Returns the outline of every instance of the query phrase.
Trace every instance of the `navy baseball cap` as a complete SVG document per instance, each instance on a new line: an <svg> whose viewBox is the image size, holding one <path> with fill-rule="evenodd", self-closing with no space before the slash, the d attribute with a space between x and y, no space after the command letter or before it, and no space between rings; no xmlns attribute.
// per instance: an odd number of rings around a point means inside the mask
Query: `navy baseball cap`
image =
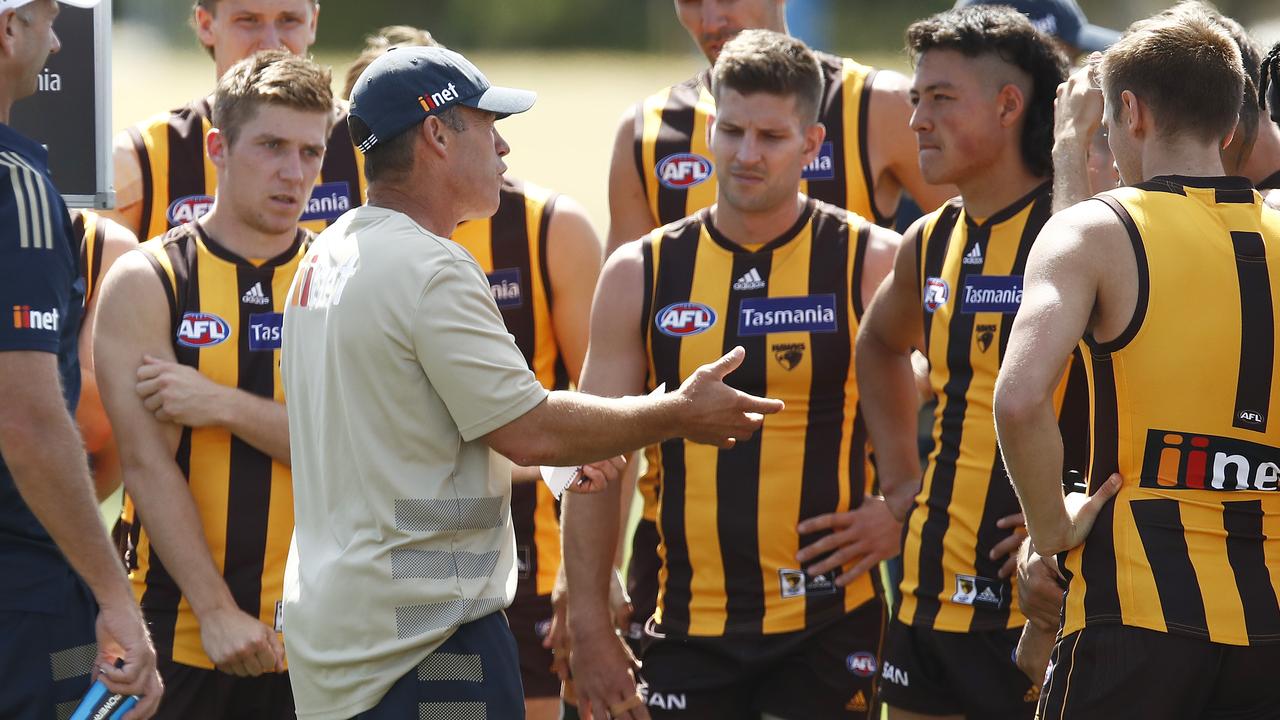
<svg viewBox="0 0 1280 720"><path fill-rule="evenodd" d="M1119 39L1120 32L1090 24L1085 15L1075 0L958 0L955 8L987 4L1008 6L1026 15L1037 29L1085 52L1102 52Z"/></svg>
<svg viewBox="0 0 1280 720"><path fill-rule="evenodd" d="M393 48L372 62L360 75L352 92L348 123L353 142L363 152L367 152L379 143L388 141L421 122L430 115L456 105L461 105L491 112L503 117L528 110L534 103L537 95L530 91L493 86L477 67L459 53L440 47L415 47Z"/></svg>

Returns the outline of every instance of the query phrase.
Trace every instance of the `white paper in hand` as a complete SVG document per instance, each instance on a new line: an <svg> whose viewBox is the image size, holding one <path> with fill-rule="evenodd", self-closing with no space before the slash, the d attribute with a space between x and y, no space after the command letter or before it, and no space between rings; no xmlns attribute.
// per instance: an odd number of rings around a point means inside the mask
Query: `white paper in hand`
<svg viewBox="0 0 1280 720"><path fill-rule="evenodd" d="M559 500L567 488L573 483L580 480L582 467L560 467L540 466L540 474L543 481L548 487L555 499ZM654 389L649 395L656 395L665 393L665 382Z"/></svg>

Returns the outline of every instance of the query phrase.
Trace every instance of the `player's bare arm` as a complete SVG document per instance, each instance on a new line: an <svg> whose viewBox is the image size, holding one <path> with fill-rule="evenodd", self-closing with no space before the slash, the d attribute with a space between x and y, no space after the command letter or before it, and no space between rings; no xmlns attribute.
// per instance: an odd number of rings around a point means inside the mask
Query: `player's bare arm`
<svg viewBox="0 0 1280 720"><path fill-rule="evenodd" d="M610 223L607 238L606 256L616 250L623 244L641 237L655 227L655 219L650 211L643 184L636 167L634 140L635 106L626 109L619 121L610 165L609 184Z"/></svg>
<svg viewBox="0 0 1280 720"><path fill-rule="evenodd" d="M881 285L864 314L856 343L855 360L862 406L873 445L876 449L878 476L888 508L899 521L905 518L920 484L921 476L916 435L918 393L912 362L912 351L923 346L920 293L915 268L917 248L924 223L922 218L908 230L897 253L893 270Z"/></svg>
<svg viewBox="0 0 1280 720"><path fill-rule="evenodd" d="M800 535L824 532L828 533L812 544L800 549L797 559L809 574L816 576L838 568L843 571L836 579L837 585L847 585L881 561L897 556L901 550L901 523L889 509L883 497L866 495L857 509L838 513L830 513L806 519L798 525ZM864 271L860 291L864 307L870 304L878 288L891 271L902 239L896 232L871 224L868 235Z"/></svg>
<svg viewBox="0 0 1280 720"><path fill-rule="evenodd" d="M917 140L909 125L912 109L909 97L910 80L896 72L881 69L874 77L869 106L868 132L870 160L875 179L875 203L878 210L887 217L896 213L899 193L904 192L912 197L925 212L930 212L960 192L952 185L929 185L923 180L917 157Z"/></svg>
<svg viewBox="0 0 1280 720"><path fill-rule="evenodd" d="M178 363L170 357L159 356L149 353L144 355L136 373L137 391L147 409L162 422L194 428L212 426L222 427L283 465L290 465L290 454L287 411L285 405L242 390L218 384L194 368Z"/></svg>
<svg viewBox="0 0 1280 720"><path fill-rule="evenodd" d="M551 310L552 328L571 382L578 383L587 347L591 298L600 272L603 250L600 240L581 205L570 197L562 195L556 199L545 240L552 301ZM537 468L518 467L513 470L513 482L537 482L540 476Z"/></svg>
<svg viewBox="0 0 1280 720"><path fill-rule="evenodd" d="M174 362L168 331L170 325L165 290L141 251L122 256L103 281L95 342L96 368L103 401L113 426L130 428L118 438L125 487L131 496L159 554L198 618L205 650L220 670L243 677L283 669L283 647L276 632L239 609L207 548L197 507L174 457L182 426L159 419L136 390L138 370L146 356Z"/></svg>
<svg viewBox="0 0 1280 720"><path fill-rule="evenodd" d="M95 293L87 305L78 342L82 387L76 417L87 451L92 454L101 454L93 472L94 491L99 501L105 500L119 487L120 479L112 433L98 391L94 374L93 353L93 330L99 294ZM102 216L98 221L104 229L100 277L104 277L116 260L138 244L132 231Z"/></svg>
<svg viewBox="0 0 1280 720"><path fill-rule="evenodd" d="M602 542L602 538L618 538L621 524L620 500L621 490L616 483L599 494L568 497L563 506L563 564L571 592L569 597L574 677L584 717L594 708L606 708L635 696L634 658L620 636L616 633L609 602L615 558L615 543ZM582 390L608 396L637 395L643 391L645 372L645 351L638 328L643 294L643 264L639 241L625 244L608 259L593 303L591 321L592 339L582 380Z"/></svg>
<svg viewBox="0 0 1280 720"><path fill-rule="evenodd" d="M1099 510L1120 487L1118 475L1107 480L1087 503L1076 493L1068 503L1062 492L1063 449L1052 398L1072 350L1087 331L1103 342L1119 336L1130 319L1137 301L1137 264L1126 231L1109 208L1091 200L1054 216L1044 227L1028 258L1023 301L1011 331L1007 353L996 386L993 406L1001 450L1024 512L1033 549L1042 555L1053 555L1079 545L1086 537ZM1108 310L1127 306L1127 314Z"/></svg>
<svg viewBox="0 0 1280 720"><path fill-rule="evenodd" d="M137 236L144 230L141 225L143 194L143 170L141 162L129 133L125 131L117 134L114 139L112 152L113 178L116 200L115 210L103 211L103 215L112 219Z"/></svg>

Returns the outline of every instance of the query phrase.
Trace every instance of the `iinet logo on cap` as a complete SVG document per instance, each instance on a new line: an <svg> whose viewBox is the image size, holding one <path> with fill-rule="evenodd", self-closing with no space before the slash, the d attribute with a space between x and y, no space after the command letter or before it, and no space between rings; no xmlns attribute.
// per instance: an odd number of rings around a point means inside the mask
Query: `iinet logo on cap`
<svg viewBox="0 0 1280 720"><path fill-rule="evenodd" d="M458 93L454 84L450 83L447 88L438 92L427 94L419 97L420 104L428 113L446 103L459 99Z"/></svg>

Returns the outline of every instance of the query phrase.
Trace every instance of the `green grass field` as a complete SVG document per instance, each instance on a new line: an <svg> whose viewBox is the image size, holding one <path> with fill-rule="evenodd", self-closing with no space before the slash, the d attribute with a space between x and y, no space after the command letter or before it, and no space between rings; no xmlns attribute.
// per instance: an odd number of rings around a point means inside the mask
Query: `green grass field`
<svg viewBox="0 0 1280 720"><path fill-rule="evenodd" d="M568 53L516 53L508 54L476 54L472 58L493 83L537 90L540 99L532 111L502 121L499 127L513 149L507 160L513 175L575 197L586 207L599 233L607 230L607 176L614 135L620 115L633 103L663 87L684 80L702 67L704 61L696 55L666 56L632 54ZM156 40L121 26L117 33L113 58L113 128L118 131L153 114L177 106L212 90L214 82L214 63L195 47L188 51L158 53ZM317 60L332 67L338 92L354 52L346 56L337 54L321 55ZM903 70L900 57L859 58Z"/></svg>

